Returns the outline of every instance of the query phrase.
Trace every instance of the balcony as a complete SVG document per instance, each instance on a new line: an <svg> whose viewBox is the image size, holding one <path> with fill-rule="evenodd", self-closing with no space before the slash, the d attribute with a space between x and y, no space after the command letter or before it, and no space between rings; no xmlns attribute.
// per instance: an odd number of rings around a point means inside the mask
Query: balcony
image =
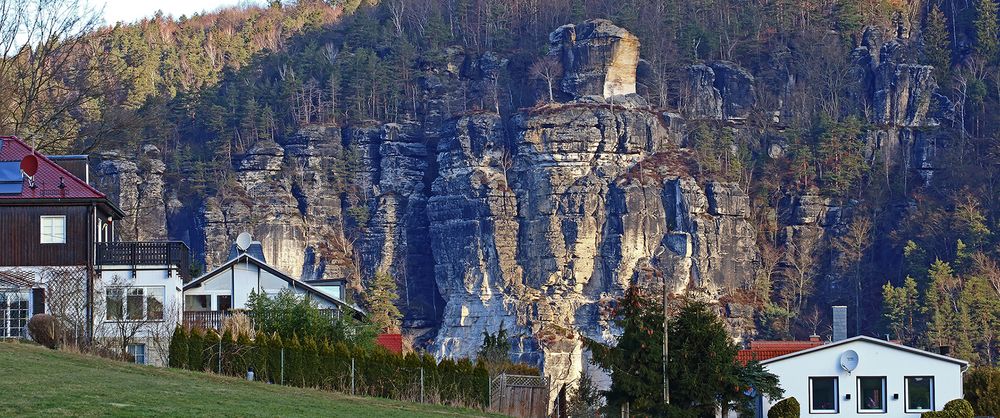
<svg viewBox="0 0 1000 418"><path fill-rule="evenodd" d="M227 320L232 317L234 311L183 311L183 325L188 328L197 328L205 330L222 330ZM340 316L340 309L320 309L320 314L332 322L335 322ZM252 326L256 319L256 314L252 311L243 310L242 312L250 319Z"/></svg>
<svg viewBox="0 0 1000 418"><path fill-rule="evenodd" d="M98 243L96 250L96 265L153 266L163 265L175 267L178 273L186 283L190 278L190 256L188 247L185 243L178 241L162 242L122 242Z"/></svg>

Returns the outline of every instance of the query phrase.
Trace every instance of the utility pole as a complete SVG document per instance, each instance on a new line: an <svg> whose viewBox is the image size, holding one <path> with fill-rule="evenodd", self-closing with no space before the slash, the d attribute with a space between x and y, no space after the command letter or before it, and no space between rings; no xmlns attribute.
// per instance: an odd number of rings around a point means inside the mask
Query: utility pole
<svg viewBox="0 0 1000 418"><path fill-rule="evenodd" d="M663 282L663 330L664 334L663 339L662 358L663 396L663 400L665 404L670 404L668 366L668 356L669 340L668 319L669 315L668 306L669 302L667 281L665 276L662 278Z"/></svg>

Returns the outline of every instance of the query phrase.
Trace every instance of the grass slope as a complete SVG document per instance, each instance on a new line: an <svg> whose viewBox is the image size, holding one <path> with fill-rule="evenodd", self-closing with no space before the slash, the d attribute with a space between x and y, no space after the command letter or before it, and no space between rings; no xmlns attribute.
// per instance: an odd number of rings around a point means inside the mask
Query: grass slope
<svg viewBox="0 0 1000 418"><path fill-rule="evenodd" d="M23 343L0 342L0 416L64 415L81 416L270 416L380 417L484 416L478 411L391 401L382 399L353 397L331 392L280 386L181 370L132 365L83 355L55 351Z"/></svg>

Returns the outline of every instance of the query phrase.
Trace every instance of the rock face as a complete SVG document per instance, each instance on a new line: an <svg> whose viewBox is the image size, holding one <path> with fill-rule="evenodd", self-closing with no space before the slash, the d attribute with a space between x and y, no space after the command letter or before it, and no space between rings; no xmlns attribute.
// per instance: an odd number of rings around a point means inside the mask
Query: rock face
<svg viewBox="0 0 1000 418"><path fill-rule="evenodd" d="M636 74L639 61L639 41L636 36L604 19L592 19L576 25L571 24L560 27L550 35L551 53L559 58L564 72L561 84L563 92L574 98L585 96L600 96L605 98L636 93Z"/></svg>
<svg viewBox="0 0 1000 418"><path fill-rule="evenodd" d="M93 180L95 187L105 192L127 215L115 229L122 240L163 240L167 238L164 174L166 167L161 159L159 149L151 145L145 145L137 158L130 158L114 152L101 154L94 163Z"/></svg>
<svg viewBox="0 0 1000 418"><path fill-rule="evenodd" d="M872 108L869 120L875 127L867 133L870 158L881 155L887 165L903 165L907 168L916 170L924 178L925 182L929 182L935 169L934 159L936 144L936 132L932 129L948 121L953 111L951 103L938 93L933 66L906 63L905 40L895 39L880 44L879 30L868 28L864 34L862 42L852 53L854 64L853 74L859 81L860 91L854 94L861 103Z"/></svg>
<svg viewBox="0 0 1000 418"><path fill-rule="evenodd" d="M693 119L726 120L739 120L746 119L754 106L756 98L754 85L755 79L751 73L734 63L725 61L717 61L707 65L703 64L692 65L687 68L687 77L682 86L682 108L686 116Z"/></svg>

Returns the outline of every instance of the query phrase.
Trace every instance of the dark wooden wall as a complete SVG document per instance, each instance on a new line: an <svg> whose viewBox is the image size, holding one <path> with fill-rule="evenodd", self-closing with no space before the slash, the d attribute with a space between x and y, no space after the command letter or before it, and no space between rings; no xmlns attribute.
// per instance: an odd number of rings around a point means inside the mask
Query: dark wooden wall
<svg viewBox="0 0 1000 418"><path fill-rule="evenodd" d="M87 231L91 224L88 214L90 206L0 206L0 266L51 266L86 265L88 245ZM40 219L41 215L66 215L66 244L40 244Z"/></svg>

